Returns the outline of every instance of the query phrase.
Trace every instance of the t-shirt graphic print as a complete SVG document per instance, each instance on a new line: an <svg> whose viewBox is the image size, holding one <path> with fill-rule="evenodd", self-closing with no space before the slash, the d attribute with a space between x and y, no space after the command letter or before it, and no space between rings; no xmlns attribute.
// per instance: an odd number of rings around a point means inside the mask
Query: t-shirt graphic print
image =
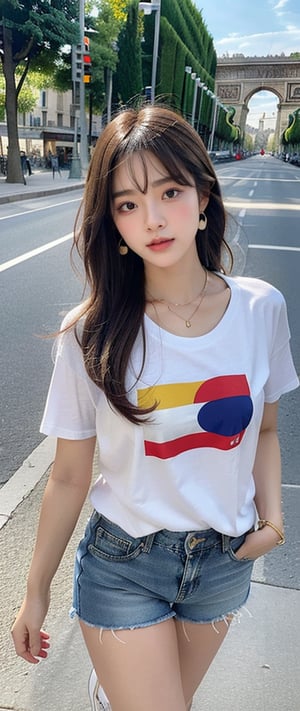
<svg viewBox="0 0 300 711"><path fill-rule="evenodd" d="M155 422L146 424L144 428L145 437L144 442L145 455L167 460L186 451L205 447L222 450L231 450L239 445L251 420L253 412L253 405L247 379L244 374L234 374L214 377L204 381L174 383L164 384L138 390L138 406L146 407L156 401Z"/></svg>

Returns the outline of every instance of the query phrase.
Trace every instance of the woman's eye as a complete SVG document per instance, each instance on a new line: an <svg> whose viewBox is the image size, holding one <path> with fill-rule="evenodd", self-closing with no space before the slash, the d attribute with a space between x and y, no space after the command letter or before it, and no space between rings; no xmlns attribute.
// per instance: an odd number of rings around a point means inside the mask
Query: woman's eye
<svg viewBox="0 0 300 711"><path fill-rule="evenodd" d="M135 207L135 203L131 202L128 202L121 204L118 209L119 211L123 212L127 212L132 211Z"/></svg>
<svg viewBox="0 0 300 711"><path fill-rule="evenodd" d="M171 188L166 191L165 192L165 197L168 199L172 199L172 198L176 197L179 192L178 190L174 188Z"/></svg>

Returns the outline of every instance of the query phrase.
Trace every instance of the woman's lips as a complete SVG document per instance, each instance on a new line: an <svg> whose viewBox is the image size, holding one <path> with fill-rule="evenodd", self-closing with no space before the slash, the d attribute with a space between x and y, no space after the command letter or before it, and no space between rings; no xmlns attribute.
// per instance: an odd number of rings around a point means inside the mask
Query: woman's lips
<svg viewBox="0 0 300 711"><path fill-rule="evenodd" d="M146 246L153 251L162 251L166 249L172 244L173 240L172 238L163 238L156 240L154 240L149 244Z"/></svg>

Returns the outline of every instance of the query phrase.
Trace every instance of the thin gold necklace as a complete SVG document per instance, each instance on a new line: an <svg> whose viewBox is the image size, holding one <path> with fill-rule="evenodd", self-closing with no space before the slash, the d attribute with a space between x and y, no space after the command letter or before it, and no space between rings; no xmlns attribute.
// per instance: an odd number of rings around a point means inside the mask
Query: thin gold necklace
<svg viewBox="0 0 300 711"><path fill-rule="evenodd" d="M176 307L184 307L188 306L200 298L206 285L206 283L204 283L204 285L201 290L199 294L194 298L193 298L188 302L183 303L175 302L170 302L165 299L155 299L161 303L164 303L171 306Z"/></svg>
<svg viewBox="0 0 300 711"><path fill-rule="evenodd" d="M172 309L171 306L188 306L192 301L188 302L185 304L172 304L172 302L168 302L163 299L153 299L152 303L155 309L154 301L158 301L161 303L166 303L168 310L176 316L181 320L185 322L186 328L191 328L192 324L191 321L198 309L199 309L205 295L208 279L208 273L205 269L205 279L204 284L200 293L198 297L199 301L194 309L192 313L187 319L182 316Z"/></svg>

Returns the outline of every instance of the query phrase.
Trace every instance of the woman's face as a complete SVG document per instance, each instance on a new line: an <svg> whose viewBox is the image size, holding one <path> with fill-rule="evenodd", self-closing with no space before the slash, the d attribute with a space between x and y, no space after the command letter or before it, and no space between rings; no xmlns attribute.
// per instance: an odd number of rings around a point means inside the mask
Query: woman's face
<svg viewBox="0 0 300 711"><path fill-rule="evenodd" d="M112 217L116 227L129 248L141 257L146 265L151 265L159 267L170 267L181 261L187 253L196 253L195 238L199 221L199 213L205 209L208 199L204 197L200 199L193 181L189 175L190 185L178 184L167 172L166 168L162 164L152 153L144 151L142 161L138 154L130 157L130 168L126 160L115 169L112 184ZM144 191L145 179L145 167L147 176L147 189Z"/></svg>

